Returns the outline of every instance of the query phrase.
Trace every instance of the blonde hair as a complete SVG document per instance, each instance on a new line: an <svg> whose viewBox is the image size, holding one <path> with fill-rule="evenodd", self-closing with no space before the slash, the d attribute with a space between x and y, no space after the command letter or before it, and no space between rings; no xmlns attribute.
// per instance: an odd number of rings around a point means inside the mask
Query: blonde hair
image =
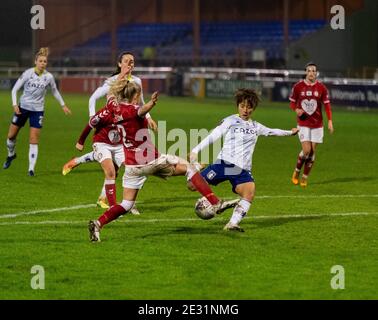
<svg viewBox="0 0 378 320"><path fill-rule="evenodd" d="M41 47L38 52L37 52L35 57L36 59L40 56L45 56L47 58L49 54L49 48L47 47Z"/></svg>
<svg viewBox="0 0 378 320"><path fill-rule="evenodd" d="M131 102L132 100L135 95L141 93L141 88L137 83L129 81L130 80L124 79L121 79L114 81L110 88L109 93L109 94L115 98L117 103L124 102L132 103Z"/></svg>

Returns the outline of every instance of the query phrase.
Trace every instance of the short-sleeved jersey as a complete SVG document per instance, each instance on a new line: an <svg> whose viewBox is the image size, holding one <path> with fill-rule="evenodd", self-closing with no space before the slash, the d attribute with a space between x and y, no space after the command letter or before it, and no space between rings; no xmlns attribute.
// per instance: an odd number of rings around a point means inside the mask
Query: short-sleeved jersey
<svg viewBox="0 0 378 320"><path fill-rule="evenodd" d="M23 85L24 90L22 95L20 99L20 106L24 109L31 111L44 111L44 104L46 92L49 85L54 96L59 102L62 106L66 105L60 95L55 82L53 75L45 70L40 76L36 73L34 68L30 68L25 71L19 78L15 84L12 90L12 99L13 105L17 105L17 92Z"/></svg>
<svg viewBox="0 0 378 320"><path fill-rule="evenodd" d="M322 107L322 103L326 104L330 103L329 94L327 89L324 84L318 81L312 84L304 80L297 82L293 87L289 100L293 103L295 103L297 108L302 109L306 112L304 119L300 119L297 116L297 121L298 125L311 128L318 128L323 127Z"/></svg>
<svg viewBox="0 0 378 320"><path fill-rule="evenodd" d="M147 119L138 115L138 110L140 106L122 103L115 107L115 101L109 101L107 106L111 108L113 107L113 120L117 127L121 136L125 154L125 165L136 166L143 166L160 157L160 155L154 144L152 143L148 128L148 124Z"/></svg>
<svg viewBox="0 0 378 320"><path fill-rule="evenodd" d="M245 121L238 115L232 115L222 120L220 125L214 129L210 135L201 142L198 146L193 149L193 152L197 153L209 144L223 136L224 140L223 146L217 158L233 164L247 171L251 171L252 165L252 156L259 136L270 136L274 135L279 136L287 136L292 134L292 132L284 130L268 128L256 121L251 120Z"/></svg>
<svg viewBox="0 0 378 320"><path fill-rule="evenodd" d="M113 104L105 107L100 110L90 119L89 124L90 127L95 129L95 132L93 136L93 143L97 142L104 143L111 145L117 145L121 144L121 137L117 127L113 120Z"/></svg>

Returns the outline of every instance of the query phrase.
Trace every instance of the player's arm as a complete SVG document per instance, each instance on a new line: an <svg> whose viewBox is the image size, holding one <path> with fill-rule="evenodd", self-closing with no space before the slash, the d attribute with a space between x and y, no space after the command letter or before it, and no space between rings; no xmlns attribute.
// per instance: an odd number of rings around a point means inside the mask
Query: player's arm
<svg viewBox="0 0 378 320"><path fill-rule="evenodd" d="M148 127L154 131L157 131L157 125L155 121L154 121L149 113L148 112L145 116L145 119L146 117L148 123ZM140 105L144 105L145 104L143 92L142 82L140 78L135 78L137 82L141 89L140 99L139 103Z"/></svg>
<svg viewBox="0 0 378 320"><path fill-rule="evenodd" d="M195 147L192 150L189 155L189 159L191 163L196 162L198 157L198 153L205 148L216 141L224 135L225 135L229 128L227 121L223 121L222 123L212 130L212 132Z"/></svg>
<svg viewBox="0 0 378 320"><path fill-rule="evenodd" d="M71 110L67 107L59 91L58 90L54 79L52 75L50 82L51 89L52 93L55 98L60 104L64 113L67 115L70 114L72 114Z"/></svg>
<svg viewBox="0 0 378 320"><path fill-rule="evenodd" d="M108 91L109 92L110 85L105 81L105 83L100 87L95 90L89 99L89 116L91 117L95 115L96 111L95 109L96 103L97 100L107 95Z"/></svg>
<svg viewBox="0 0 378 320"><path fill-rule="evenodd" d="M258 124L258 128L257 132L259 136L288 136L295 135L298 133L299 129L297 128L293 128L290 130L275 129L269 128L260 124Z"/></svg>
<svg viewBox="0 0 378 320"><path fill-rule="evenodd" d="M304 115L304 110L298 107L297 103L298 101L299 96L298 83L293 86L291 94L289 98L290 104L290 108L294 111L295 111L298 117L303 117Z"/></svg>
<svg viewBox="0 0 378 320"><path fill-rule="evenodd" d="M89 125L91 124L87 124L83 131L82 132L76 144L76 149L80 151L82 151L84 147L85 141L87 137L92 129L93 128Z"/></svg>
<svg viewBox="0 0 378 320"><path fill-rule="evenodd" d="M323 102L328 121L328 128L330 133L332 134L334 131L333 123L332 118L332 112L331 105L327 88L324 85L324 93Z"/></svg>
<svg viewBox="0 0 378 320"><path fill-rule="evenodd" d="M17 102L17 94L18 90L20 90L26 81L27 79L27 74L26 76L27 71L25 71L18 79L12 89L11 93L12 99L12 103L14 110L14 111L16 114L20 114L21 113Z"/></svg>
<svg viewBox="0 0 378 320"><path fill-rule="evenodd" d="M142 107L138 108L138 112L137 110L138 116L143 117L150 111L151 111L154 106L156 105L158 98L158 93L157 91L153 93L149 102L143 105Z"/></svg>

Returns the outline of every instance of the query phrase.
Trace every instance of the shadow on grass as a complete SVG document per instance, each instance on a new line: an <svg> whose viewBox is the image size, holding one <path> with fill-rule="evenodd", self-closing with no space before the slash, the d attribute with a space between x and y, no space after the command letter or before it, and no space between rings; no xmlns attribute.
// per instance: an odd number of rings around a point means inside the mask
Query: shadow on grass
<svg viewBox="0 0 378 320"><path fill-rule="evenodd" d="M246 236L253 235L253 231L257 229L261 229L279 227L286 224L305 221L309 221L320 220L325 217L299 217L297 218L285 218L263 219L251 219L243 221L241 225L245 232L231 231L227 231L223 230L224 225L227 223L228 219L224 219L217 221L217 223L208 224L204 221L203 223L198 223L194 226L166 227L161 230L142 235L141 238L157 237L161 236L174 235L182 235L186 234L195 235L207 235L211 234L222 235L229 237L230 236L234 237L239 235L241 236L245 235Z"/></svg>
<svg viewBox="0 0 378 320"><path fill-rule="evenodd" d="M358 182L366 182L371 181L378 180L378 177L358 177L354 176L356 177L346 177L338 178L327 180L315 182L310 182L310 184L315 184L313 185L320 184L339 183Z"/></svg>

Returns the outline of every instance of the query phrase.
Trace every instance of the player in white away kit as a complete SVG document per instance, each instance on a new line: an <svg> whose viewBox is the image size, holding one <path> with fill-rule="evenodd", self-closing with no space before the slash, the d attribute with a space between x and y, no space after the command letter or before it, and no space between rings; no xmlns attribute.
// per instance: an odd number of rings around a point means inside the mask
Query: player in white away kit
<svg viewBox="0 0 378 320"><path fill-rule="evenodd" d="M53 75L46 70L48 53L48 48L41 48L36 55L35 60L35 67L26 70L20 77L15 84L12 90L12 102L14 110L14 114L9 129L7 139L7 145L8 155L3 165L3 169L8 169L13 161L16 157L16 139L20 129L24 126L29 118L30 129L29 140L29 167L28 172L29 176L34 176L35 167L38 155L38 147L40 132L42 126L44 114L44 102L47 89L50 86L52 93L61 105L63 111L66 115L71 113L70 109L66 106L56 86ZM24 86L24 91L20 99L20 104L17 103L17 92Z"/></svg>
<svg viewBox="0 0 378 320"><path fill-rule="evenodd" d="M108 94L111 84L117 80L122 71L127 69L128 71L126 75L129 81L137 83L142 88L142 82L140 78L132 75L135 63L134 56L129 52L123 52L118 56L117 69L111 77L105 80L104 84L100 87L96 89L89 99L89 116L92 117L96 114L96 101ZM92 162L97 160L93 151L80 157L76 157L67 162L63 167L62 174L65 175L69 173L73 169L83 163ZM108 208L105 185L107 184L106 180L112 180L114 179L105 177L104 184L99 197L97 201L97 205L104 209ZM156 130L157 126L155 122L148 113L146 116L150 129ZM143 91L140 98L139 105L143 105L144 103ZM134 214L139 214L139 213L135 206L132 210ZM114 167L112 171L116 171Z"/></svg>
<svg viewBox="0 0 378 320"><path fill-rule="evenodd" d="M224 229L227 230L243 231L239 224L248 211L255 194L255 185L254 180L251 174L253 152L259 136L287 136L294 135L298 132L298 128L294 128L289 131L269 128L251 119L251 115L258 105L259 98L256 92L252 89L238 89L235 94L236 103L238 110L238 114L227 117L201 143L194 148L190 154L190 162L197 161L198 153L207 146L222 137L224 137L224 143L215 163L213 163L200 173L210 185L216 185L227 180L231 183L233 192L238 194L241 198L234 210L231 219ZM193 187L189 182L188 187L193 190Z"/></svg>

